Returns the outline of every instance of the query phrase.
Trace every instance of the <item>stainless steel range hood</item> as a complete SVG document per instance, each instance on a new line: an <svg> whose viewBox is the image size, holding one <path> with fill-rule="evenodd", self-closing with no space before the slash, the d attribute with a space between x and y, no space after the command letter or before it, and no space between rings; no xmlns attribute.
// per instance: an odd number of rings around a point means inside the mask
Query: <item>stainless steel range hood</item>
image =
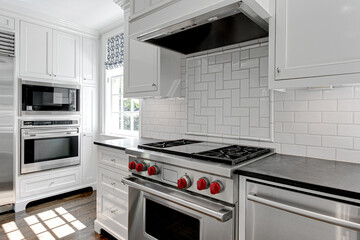
<svg viewBox="0 0 360 240"><path fill-rule="evenodd" d="M221 47L243 42L268 36L268 23L258 15L248 6L241 1L195 17L167 27L162 29L158 29L141 35L137 37L138 40L146 42L178 52L185 54L189 54Z"/></svg>

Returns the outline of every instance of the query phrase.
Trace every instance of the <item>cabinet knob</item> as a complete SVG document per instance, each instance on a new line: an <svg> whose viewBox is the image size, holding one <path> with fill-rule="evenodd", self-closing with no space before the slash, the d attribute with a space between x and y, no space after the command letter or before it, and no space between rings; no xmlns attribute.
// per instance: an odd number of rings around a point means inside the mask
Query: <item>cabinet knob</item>
<svg viewBox="0 0 360 240"><path fill-rule="evenodd" d="M155 87L158 85L156 83L152 83L152 86Z"/></svg>
<svg viewBox="0 0 360 240"><path fill-rule="evenodd" d="M86 80L85 76L83 80Z"/></svg>
<svg viewBox="0 0 360 240"><path fill-rule="evenodd" d="M47 74L50 76L52 76L52 74Z"/></svg>
<svg viewBox="0 0 360 240"><path fill-rule="evenodd" d="M111 159L111 162L115 162L115 159Z"/></svg>
<svg viewBox="0 0 360 240"><path fill-rule="evenodd" d="M280 74L281 70L278 66L277 71L278 74L279 72Z"/></svg>
<svg viewBox="0 0 360 240"><path fill-rule="evenodd" d="M56 77L55 73L54 76L55 77Z"/></svg>
<svg viewBox="0 0 360 240"><path fill-rule="evenodd" d="M111 185L114 186L117 184L115 182L111 182Z"/></svg>
<svg viewBox="0 0 360 240"><path fill-rule="evenodd" d="M111 213L114 214L117 210L116 208L115 210L111 210Z"/></svg>

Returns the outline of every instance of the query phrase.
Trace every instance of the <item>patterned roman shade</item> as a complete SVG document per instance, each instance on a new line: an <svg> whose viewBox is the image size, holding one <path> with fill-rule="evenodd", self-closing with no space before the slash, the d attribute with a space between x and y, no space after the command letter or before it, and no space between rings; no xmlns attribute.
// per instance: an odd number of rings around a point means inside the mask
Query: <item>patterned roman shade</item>
<svg viewBox="0 0 360 240"><path fill-rule="evenodd" d="M107 60L105 63L106 69L113 69L119 67L123 65L124 57L124 35L123 33L116 36L109 38L107 42Z"/></svg>

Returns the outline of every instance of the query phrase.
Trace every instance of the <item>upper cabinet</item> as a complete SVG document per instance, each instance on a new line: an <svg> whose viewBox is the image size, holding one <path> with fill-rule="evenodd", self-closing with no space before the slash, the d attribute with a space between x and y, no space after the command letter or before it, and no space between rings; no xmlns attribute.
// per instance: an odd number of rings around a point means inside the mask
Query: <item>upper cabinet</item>
<svg viewBox="0 0 360 240"><path fill-rule="evenodd" d="M62 32L56 31L54 29L53 34L53 79L61 81L78 81L80 74L80 37L70 34Z"/></svg>
<svg viewBox="0 0 360 240"><path fill-rule="evenodd" d="M131 11L130 16L132 19L142 15L150 12L156 9L172 2L178 1L180 0L134 0L132 1L131 2Z"/></svg>
<svg viewBox="0 0 360 240"><path fill-rule="evenodd" d="M360 5L358 0L347 0L343 1L327 0L308 1L296 0L276 0L271 2L270 7L274 17L270 21L270 51L269 56L271 56L269 64L269 84L270 88L287 88L320 87L339 84L360 83L360 31L356 30L360 21Z"/></svg>
<svg viewBox="0 0 360 240"><path fill-rule="evenodd" d="M124 96L128 98L159 97L180 97L181 73L181 54L176 53L165 49L161 49L152 45L134 40L130 39L128 36L128 22L125 22L125 32L124 36L125 46L124 69ZM129 15L128 9L125 13L125 20Z"/></svg>
<svg viewBox="0 0 360 240"><path fill-rule="evenodd" d="M62 82L79 82L80 74L80 37L72 34L54 30L53 29L25 22L20 22L20 76L24 77L46 79L50 79Z"/></svg>
<svg viewBox="0 0 360 240"><path fill-rule="evenodd" d="M21 22L20 27L20 75L23 76L37 78L52 78L52 29L25 22Z"/></svg>
<svg viewBox="0 0 360 240"><path fill-rule="evenodd" d="M82 43L82 82L86 84L96 84L97 80L97 51L98 53L97 44L97 40L95 39L83 38Z"/></svg>

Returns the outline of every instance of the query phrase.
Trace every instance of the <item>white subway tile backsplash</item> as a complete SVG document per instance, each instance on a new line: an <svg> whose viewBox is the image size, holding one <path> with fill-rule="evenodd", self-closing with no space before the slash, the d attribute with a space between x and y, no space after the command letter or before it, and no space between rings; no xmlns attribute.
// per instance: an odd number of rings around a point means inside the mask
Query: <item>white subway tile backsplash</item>
<svg viewBox="0 0 360 240"><path fill-rule="evenodd" d="M314 90L296 90L295 95L296 93L296 100L315 100L322 99L322 91Z"/></svg>
<svg viewBox="0 0 360 240"><path fill-rule="evenodd" d="M313 101L309 101L309 111L322 112L337 111L337 101L335 100L315 100Z"/></svg>
<svg viewBox="0 0 360 240"><path fill-rule="evenodd" d="M337 135L337 125L335 124L309 124L308 126L308 130L309 134L324 135Z"/></svg>
<svg viewBox="0 0 360 240"><path fill-rule="evenodd" d="M319 146L321 146L321 136L314 135L300 134L296 134L295 137L295 143L299 145Z"/></svg>
<svg viewBox="0 0 360 240"><path fill-rule="evenodd" d="M322 114L323 122L326 123L352 123L353 121L353 113L351 112L323 112Z"/></svg>
<svg viewBox="0 0 360 240"><path fill-rule="evenodd" d="M356 99L352 99L350 100L339 100L338 103L338 111L343 112L341 111L350 112L359 112L360 110L360 100Z"/></svg>
<svg viewBox="0 0 360 240"><path fill-rule="evenodd" d="M354 96L354 88L350 87L343 87L339 88L336 88L328 90L323 90L323 99L346 99L353 98Z"/></svg>
<svg viewBox="0 0 360 240"><path fill-rule="evenodd" d="M360 125L347 125L339 124L338 127L338 135L341 136L345 136L360 137Z"/></svg>
<svg viewBox="0 0 360 240"><path fill-rule="evenodd" d="M295 112L295 122L312 123L322 122L321 121L321 113L319 112Z"/></svg>
<svg viewBox="0 0 360 240"><path fill-rule="evenodd" d="M318 147L308 146L307 149L307 155L308 157L324 159L331 160L335 160L336 158L336 150L333 148L328 148Z"/></svg>
<svg viewBox="0 0 360 240"><path fill-rule="evenodd" d="M308 125L305 123L283 123L283 132L286 133L307 133L308 129Z"/></svg>
<svg viewBox="0 0 360 240"><path fill-rule="evenodd" d="M282 154L293 155L302 156L306 156L306 146L297 145L289 144L282 144L281 149Z"/></svg>
<svg viewBox="0 0 360 240"><path fill-rule="evenodd" d="M343 161L347 162L360 163L360 151L353 150L337 149L336 150L336 160Z"/></svg>
<svg viewBox="0 0 360 240"><path fill-rule="evenodd" d="M267 46L258 48L235 49L203 56L198 55L194 59L183 60L181 68L182 74L181 92L185 98L179 99L146 99L141 101L141 132L143 137L170 139L183 138L216 141L231 144L244 144L248 145L276 147L279 153L360 163L360 86L341 87L330 90L288 90L284 92L274 92L274 101L267 89L268 84L267 71ZM269 138L271 134L270 129L271 123L274 127L274 143L265 143L255 141L223 138L222 135L227 135L256 138ZM217 137L185 135L189 132L209 134L217 134ZM274 112L270 113L270 105L274 105Z"/></svg>
<svg viewBox="0 0 360 240"><path fill-rule="evenodd" d="M352 149L353 147L353 139L352 137L348 137L330 136L323 136L322 139L322 144L324 147L341 148L348 149Z"/></svg>
<svg viewBox="0 0 360 240"><path fill-rule="evenodd" d="M285 102L284 103L284 111L307 111L308 109L308 102L306 101L287 101Z"/></svg>

